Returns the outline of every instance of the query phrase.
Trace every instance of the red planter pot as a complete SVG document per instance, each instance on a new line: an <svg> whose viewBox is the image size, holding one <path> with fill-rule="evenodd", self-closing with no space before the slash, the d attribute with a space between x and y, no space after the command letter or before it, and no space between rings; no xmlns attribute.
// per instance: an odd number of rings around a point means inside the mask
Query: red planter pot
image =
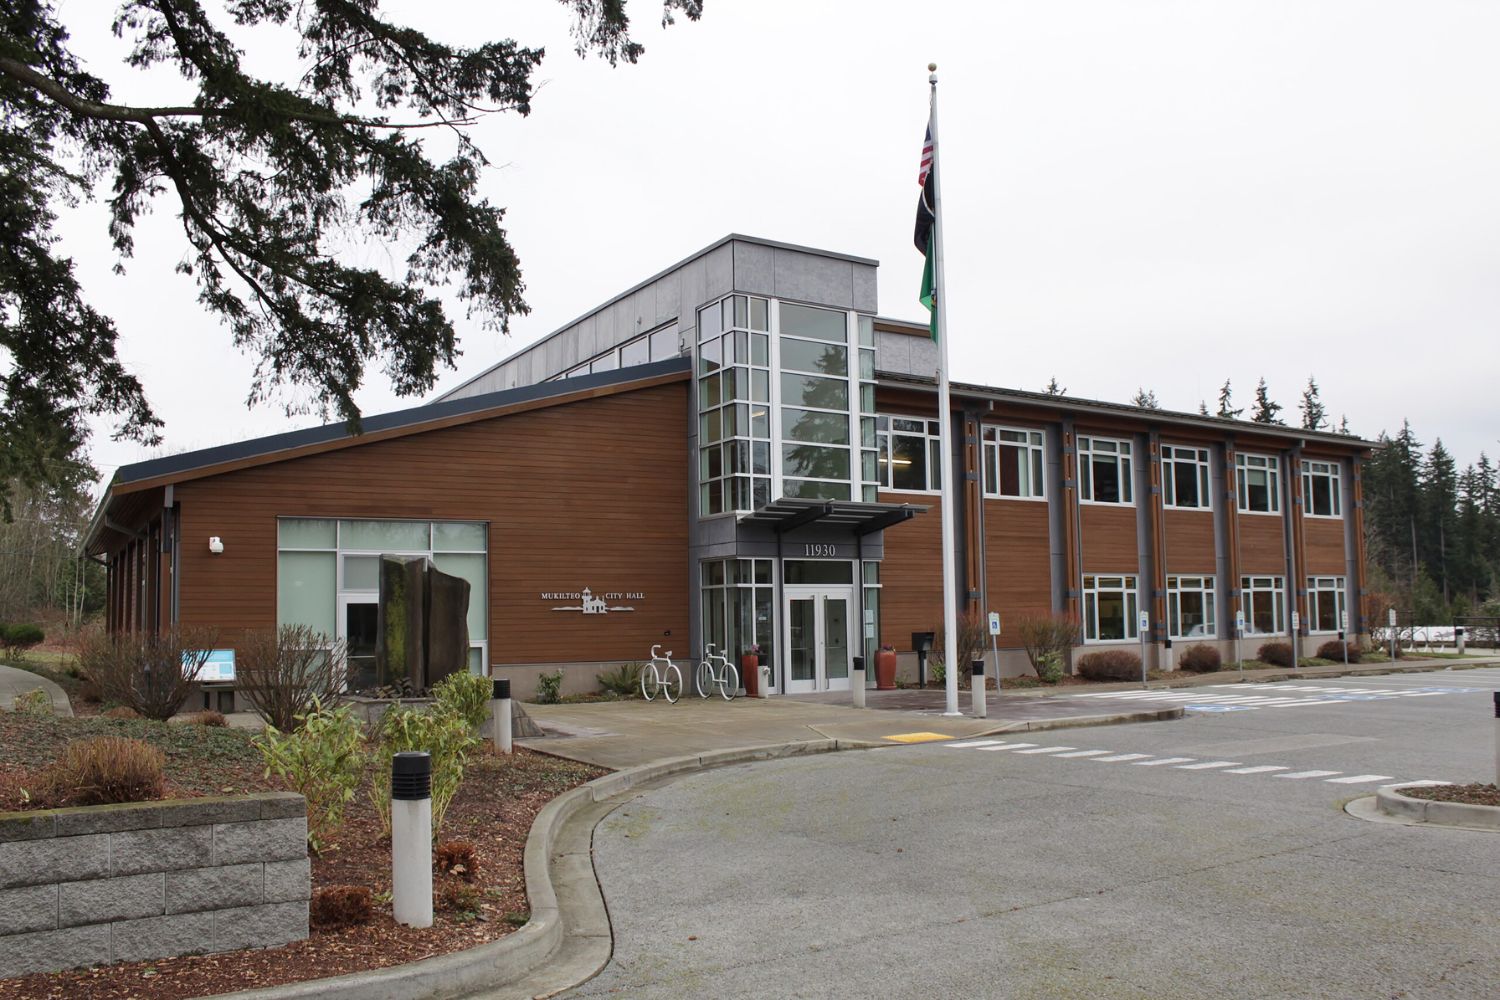
<svg viewBox="0 0 1500 1000"><path fill-rule="evenodd" d="M877 685L877 690L892 690L896 688L897 655L894 650L880 649L876 654L875 661Z"/></svg>
<svg viewBox="0 0 1500 1000"><path fill-rule="evenodd" d="M758 655L754 654L745 654L741 656L740 669L742 681L747 697L754 698L760 697L759 686L760 677Z"/></svg>

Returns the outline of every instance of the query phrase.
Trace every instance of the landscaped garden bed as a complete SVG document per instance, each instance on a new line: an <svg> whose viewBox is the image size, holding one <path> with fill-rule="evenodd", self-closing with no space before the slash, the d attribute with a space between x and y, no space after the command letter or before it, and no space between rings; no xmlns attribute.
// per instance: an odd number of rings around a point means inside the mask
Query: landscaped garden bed
<svg viewBox="0 0 1500 1000"><path fill-rule="evenodd" d="M1403 786L1399 790L1401 794L1408 797L1440 802L1453 802L1472 805L1500 807L1500 785L1489 783L1471 783L1460 785L1437 785L1417 787Z"/></svg>
<svg viewBox="0 0 1500 1000"><path fill-rule="evenodd" d="M603 773L600 769L519 749L511 756L496 755L486 745L472 754L437 839L457 861L435 874L435 914L432 928L417 930L393 923L390 906L390 848L365 777L323 852L312 856L313 892L339 885L367 888L372 902L369 922L335 929L314 924L309 939L277 948L165 959L0 980L0 999L53 998L65 1000L161 999L203 996L324 977L404 963L480 945L511 933L528 920L523 863L524 844L532 821L547 800ZM20 789L36 785L41 770L60 756L69 742L105 735L142 739L164 755L166 794L175 798L285 788L281 779L265 777L263 760L247 732L211 726L173 725L145 720L32 717L0 712L0 809L26 808Z"/></svg>

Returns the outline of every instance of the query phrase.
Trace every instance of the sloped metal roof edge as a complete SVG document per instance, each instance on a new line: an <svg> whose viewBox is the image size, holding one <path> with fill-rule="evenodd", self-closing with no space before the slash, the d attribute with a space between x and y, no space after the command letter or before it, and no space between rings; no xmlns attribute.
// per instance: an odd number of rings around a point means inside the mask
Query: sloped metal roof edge
<svg viewBox="0 0 1500 1000"><path fill-rule="evenodd" d="M601 388L691 371L691 359L684 357L621 369L445 401L362 418L362 435L351 435L345 423L339 422L148 460L120 467L111 481L110 488L145 480L324 443L423 424L432 421Z"/></svg>
<svg viewBox="0 0 1500 1000"><path fill-rule="evenodd" d="M1038 403L1057 408L1082 412L1106 413L1228 431L1312 440L1349 447L1373 449L1379 444L1356 436L1327 431L1313 431L1285 425L1267 424L1179 411L1146 408L1108 401L959 382L950 383L952 392L1026 403ZM876 379L881 384L936 390L936 381L931 378L876 370Z"/></svg>

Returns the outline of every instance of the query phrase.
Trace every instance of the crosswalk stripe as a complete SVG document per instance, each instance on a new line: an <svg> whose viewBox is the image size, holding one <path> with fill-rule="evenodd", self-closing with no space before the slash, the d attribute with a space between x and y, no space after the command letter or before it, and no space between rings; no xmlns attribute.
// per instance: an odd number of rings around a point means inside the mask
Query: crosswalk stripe
<svg viewBox="0 0 1500 1000"><path fill-rule="evenodd" d="M1395 776L1372 774L1365 774L1338 778L1333 778L1325 779L1330 783L1339 783L1348 784L1365 783L1388 780L1392 779Z"/></svg>
<svg viewBox="0 0 1500 1000"><path fill-rule="evenodd" d="M1212 769L1237 766L1240 762L1226 761L1212 761L1201 763L1178 765L1181 769L1200 770Z"/></svg>
<svg viewBox="0 0 1500 1000"><path fill-rule="evenodd" d="M1156 766L1189 762L1194 760L1194 758L1180 757L1169 757L1150 760L1146 760L1134 762L1133 766Z"/></svg>
<svg viewBox="0 0 1500 1000"><path fill-rule="evenodd" d="M1065 753L1057 754L1058 758L1085 758L1098 756L1113 753L1109 750L1082 750Z"/></svg>
<svg viewBox="0 0 1500 1000"><path fill-rule="evenodd" d="M1037 748L1018 751L1019 754L1027 755L1034 754L1049 754L1076 749L1068 746L1054 746L1052 747L1035 747Z"/></svg>
<svg viewBox="0 0 1500 1000"><path fill-rule="evenodd" d="M1305 771L1277 774L1272 776L1276 778L1293 779L1301 779L1325 777L1341 773L1337 771L1315 770L1307 770Z"/></svg>
<svg viewBox="0 0 1500 1000"><path fill-rule="evenodd" d="M999 740L973 740L962 742L945 744L951 748L967 748L997 745L1003 742Z"/></svg>
<svg viewBox="0 0 1500 1000"><path fill-rule="evenodd" d="M1256 774L1288 770L1286 766L1264 765L1230 769L1224 773L1239 774Z"/></svg>
<svg viewBox="0 0 1500 1000"><path fill-rule="evenodd" d="M1136 753L1126 753L1092 758L1094 761L1105 762L1115 762L1144 759L1151 756L1150 754Z"/></svg>
<svg viewBox="0 0 1500 1000"><path fill-rule="evenodd" d="M975 748L982 751L1018 750L1023 748L1034 747L1038 744L1030 743L1012 743L1010 744L1000 744L992 746L981 747Z"/></svg>

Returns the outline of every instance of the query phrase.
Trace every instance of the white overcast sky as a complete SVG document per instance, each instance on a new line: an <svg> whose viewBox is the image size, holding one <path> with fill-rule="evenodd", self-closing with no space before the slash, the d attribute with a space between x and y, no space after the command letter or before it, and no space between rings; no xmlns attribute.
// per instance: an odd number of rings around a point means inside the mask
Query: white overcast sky
<svg viewBox="0 0 1500 1000"><path fill-rule="evenodd" d="M505 340L458 317L464 356L438 387L451 387L607 298L731 231L880 259L880 313L916 319L921 260L911 244L917 158L927 111L926 63L939 63L946 239L954 378L1038 390L1055 374L1073 395L1124 401L1143 385L1169 409L1193 410L1229 377L1243 406L1262 375L1291 422L1307 376L1316 375L1329 412L1369 438L1409 417L1424 444L1440 436L1462 464L1500 451L1495 389L1500 365L1500 5L1489 0L1078 0L904 3L869 0L707 0L703 20L659 30L656 2L630 0L643 60L617 69L573 55L567 11L549 0L464 4L430 1L389 6L421 28L454 41L508 38L548 48L532 116L488 118L474 133L495 166L484 182L521 257L531 310ZM166 446L152 453L97 432L91 451L106 478L118 464L309 424L273 406L245 407L253 362L235 351L225 328L197 307L191 281L171 271L184 252L172 202L164 199L141 229L137 256L117 278L98 207L66 212L61 228L90 297L119 321L122 353L165 421ZM174 91L172 78L132 79L121 67L102 3L68 0L62 8L83 52L123 99ZM373 370L360 405L375 413L403 406ZM252 64L284 73L284 45L249 50Z"/></svg>

